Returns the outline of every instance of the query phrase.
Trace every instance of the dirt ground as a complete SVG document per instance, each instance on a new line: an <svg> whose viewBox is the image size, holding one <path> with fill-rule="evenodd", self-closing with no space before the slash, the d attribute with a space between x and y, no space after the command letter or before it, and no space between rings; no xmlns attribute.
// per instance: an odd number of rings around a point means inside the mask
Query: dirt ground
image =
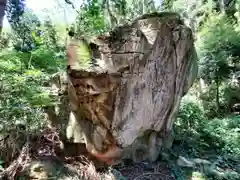
<svg viewBox="0 0 240 180"><path fill-rule="evenodd" d="M49 179L49 174L55 174L53 179L65 180L69 179L70 173L72 178L73 177L84 180L83 177L89 176L85 179L102 180L100 179L109 180L119 180L123 179L136 180L175 180L170 167L165 162L161 161L154 163L143 162L136 164L129 161L131 160L126 160L120 165L118 165L110 168L114 170L114 173L109 173L109 167L103 166L104 171L100 172L95 169L94 165L99 166L93 157L89 156L82 150L82 156L77 156L72 152L79 153L79 148L83 149L83 147L79 147L72 151L69 145L65 150L60 150L61 143L57 132L51 129L47 129L39 134L29 135L28 140L19 150L15 155L9 154L8 153L12 153L15 146L13 145L18 143L12 139L11 142L12 146L6 146L10 149L6 152L6 147L0 147L0 148L5 148L4 154L1 154L1 158L5 156L9 162L5 162L5 166L0 175L0 179L8 179L10 180L22 178L20 179Z"/></svg>
<svg viewBox="0 0 240 180"><path fill-rule="evenodd" d="M121 167L122 166L120 166L116 168L121 172L123 176L130 180L171 180L175 180L175 178L171 171L171 170L167 163L163 162L150 163L146 162L142 162L142 163L126 165Z"/></svg>

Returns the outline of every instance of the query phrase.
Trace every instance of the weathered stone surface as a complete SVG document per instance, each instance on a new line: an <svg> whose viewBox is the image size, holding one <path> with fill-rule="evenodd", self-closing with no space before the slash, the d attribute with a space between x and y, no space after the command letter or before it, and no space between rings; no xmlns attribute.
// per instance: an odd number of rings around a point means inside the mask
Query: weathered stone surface
<svg viewBox="0 0 240 180"><path fill-rule="evenodd" d="M174 119L177 112L181 98L185 95L192 84L197 74L197 58L191 30L183 24L178 14L172 13L160 13L158 14L149 14L138 18L131 24L120 27L111 32L96 39L96 43L99 48L94 50L92 58L98 58L98 67L92 67L88 64L81 66L79 62L81 58L78 56L76 48L81 48L80 46L76 46L77 40L75 39L70 42L67 49L69 69L68 70L68 95L73 118L75 118L75 126L79 126L81 130L81 136L86 144L87 149L93 154L107 161L113 158L130 157L136 162L146 159L154 161L164 146L170 147L170 143L172 139L171 131ZM69 136L75 136L74 139L81 139L74 142L83 140L72 132Z"/></svg>

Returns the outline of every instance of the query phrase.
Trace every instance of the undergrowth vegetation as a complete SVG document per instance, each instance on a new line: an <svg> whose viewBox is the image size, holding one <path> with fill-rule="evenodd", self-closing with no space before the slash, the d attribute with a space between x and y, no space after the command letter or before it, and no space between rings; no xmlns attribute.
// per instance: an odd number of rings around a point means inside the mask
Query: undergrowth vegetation
<svg viewBox="0 0 240 180"><path fill-rule="evenodd" d="M175 126L176 140L182 140L182 146L184 146L184 150L187 154L200 157L207 153L211 154L212 153L216 153L220 155L228 155L236 158L240 156L240 145L239 147L240 139L240 116L229 115L223 118L216 118L210 119L205 116L203 110L197 105L193 102L182 102L177 120L176 119Z"/></svg>
<svg viewBox="0 0 240 180"><path fill-rule="evenodd" d="M1 125L6 128L11 127L15 125L15 123L20 123L27 126L38 129L44 122L44 115L41 107L49 105L55 102L49 97L44 85L49 81L49 78L52 73L56 73L61 68L64 63L65 65L64 59L59 59L54 56L54 52L46 48L48 47L42 47L35 50L30 53L26 53L18 52L14 50L5 50L0 53L0 76L1 80L0 109Z"/></svg>

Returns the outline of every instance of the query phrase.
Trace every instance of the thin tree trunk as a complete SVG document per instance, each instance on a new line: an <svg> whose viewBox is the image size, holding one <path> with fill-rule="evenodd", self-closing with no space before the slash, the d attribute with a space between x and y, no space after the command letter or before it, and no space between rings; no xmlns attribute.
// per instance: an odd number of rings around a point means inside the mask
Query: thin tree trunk
<svg viewBox="0 0 240 180"><path fill-rule="evenodd" d="M226 13L225 9L225 5L224 0L219 0L219 2L220 12L224 14Z"/></svg>
<svg viewBox="0 0 240 180"><path fill-rule="evenodd" d="M219 79L217 76L215 80L216 84L216 100L217 112L219 112L220 108L219 94Z"/></svg>
<svg viewBox="0 0 240 180"><path fill-rule="evenodd" d="M48 117L49 123L51 127L55 127L57 125L58 119L58 118L55 112L55 107L53 106L47 106L49 107L45 107L44 110Z"/></svg>
<svg viewBox="0 0 240 180"><path fill-rule="evenodd" d="M3 20L5 15L5 11L7 0L0 0L0 36L2 31L3 25Z"/></svg>

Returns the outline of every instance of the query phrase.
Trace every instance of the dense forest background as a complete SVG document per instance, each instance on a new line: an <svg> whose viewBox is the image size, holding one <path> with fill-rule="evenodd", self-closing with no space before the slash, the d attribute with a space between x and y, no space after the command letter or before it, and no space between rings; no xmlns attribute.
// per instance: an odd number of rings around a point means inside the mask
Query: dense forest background
<svg viewBox="0 0 240 180"><path fill-rule="evenodd" d="M69 6L69 11L76 11L78 15L73 24L67 28L72 28L78 36L91 37L108 31L121 24L129 22L142 14L159 11L174 11L180 13L188 26L192 29L199 58L199 68L198 77L188 94L183 98L178 117L175 123L174 130L176 136L174 153L195 157L213 158L216 164L224 164L231 168L231 161L236 161L240 156L240 118L239 114L240 108L240 0L163 0L158 7L154 0L85 0L80 7L75 7L71 0L64 0ZM65 48L68 33L63 25L54 23L50 17L41 21L34 12L27 7L24 0L8 0L5 13L11 28L11 32L2 31L0 42L0 126L1 134L7 133L18 124L22 124L27 127L25 131L31 132L38 131L45 128L47 124L44 107L56 103L49 96L48 90L45 85L53 74L66 69ZM239 174L224 175L225 179L239 178ZM0 159L3 164L5 159ZM237 168L240 171L239 164Z"/></svg>

